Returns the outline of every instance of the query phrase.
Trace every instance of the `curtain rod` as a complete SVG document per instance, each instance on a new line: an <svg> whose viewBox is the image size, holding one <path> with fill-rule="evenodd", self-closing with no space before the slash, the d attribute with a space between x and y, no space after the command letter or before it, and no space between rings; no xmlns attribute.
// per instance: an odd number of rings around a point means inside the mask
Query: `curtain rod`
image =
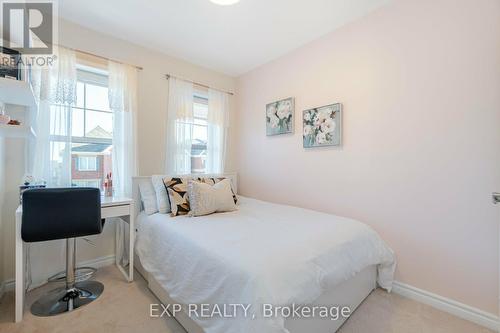
<svg viewBox="0 0 500 333"><path fill-rule="evenodd" d="M205 84L200 83L182 78L169 74L165 74L166 79L169 80L171 76L172 77L185 81L192 83L205 88L218 90L222 92L226 93L232 96L235 93L211 87Z"/></svg>
<svg viewBox="0 0 500 333"><path fill-rule="evenodd" d="M109 61L111 61L122 64L127 65L134 67L139 70L143 70L143 67L142 67L135 65L130 64L112 59L99 55L85 51L79 49L58 45L58 46L77 52L95 57Z"/></svg>

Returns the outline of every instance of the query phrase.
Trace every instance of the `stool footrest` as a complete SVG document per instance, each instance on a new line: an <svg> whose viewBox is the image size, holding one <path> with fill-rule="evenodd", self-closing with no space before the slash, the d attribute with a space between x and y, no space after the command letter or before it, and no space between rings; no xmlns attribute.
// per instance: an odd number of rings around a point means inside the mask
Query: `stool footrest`
<svg viewBox="0 0 500 333"><path fill-rule="evenodd" d="M98 270L92 267L78 267L77 269L76 267L75 280L77 282L81 282L86 281L90 279L94 276L97 271ZM50 283L55 282L65 282L66 276L66 271L62 271L48 278L48 282Z"/></svg>

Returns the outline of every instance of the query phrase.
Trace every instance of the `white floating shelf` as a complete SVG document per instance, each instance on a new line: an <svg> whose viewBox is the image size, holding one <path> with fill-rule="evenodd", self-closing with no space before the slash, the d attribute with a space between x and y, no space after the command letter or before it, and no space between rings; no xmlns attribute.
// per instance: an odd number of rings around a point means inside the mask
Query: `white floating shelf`
<svg viewBox="0 0 500 333"><path fill-rule="evenodd" d="M33 92L30 83L26 81L3 78L0 77L0 101L9 104L19 105L31 107L32 106L36 106L36 104Z"/></svg>
<svg viewBox="0 0 500 333"><path fill-rule="evenodd" d="M25 138L29 136L30 135L35 135L31 127L27 126L23 124L19 125L12 125L0 124L0 137L11 138Z"/></svg>

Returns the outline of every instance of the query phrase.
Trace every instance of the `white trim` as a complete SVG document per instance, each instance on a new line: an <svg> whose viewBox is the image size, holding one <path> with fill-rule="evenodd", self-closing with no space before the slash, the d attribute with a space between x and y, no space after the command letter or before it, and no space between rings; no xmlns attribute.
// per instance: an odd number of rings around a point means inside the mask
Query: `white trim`
<svg viewBox="0 0 500 333"><path fill-rule="evenodd" d="M81 154L82 155L75 154L77 159L77 171L87 172L92 171L98 171L98 163L97 156L94 154L85 155ZM86 164L84 169L81 165ZM84 160L86 163L82 163ZM91 161L93 162L91 166Z"/></svg>
<svg viewBox="0 0 500 333"><path fill-rule="evenodd" d="M395 280L392 291L397 294L428 305L466 320L470 321L498 332L499 330L499 317L495 315L459 302L453 300L415 287L396 281Z"/></svg>
<svg viewBox="0 0 500 333"><path fill-rule="evenodd" d="M79 266L89 266L97 269L100 268L111 265L115 263L115 254L111 255L104 256L89 260L80 262L77 264L77 268Z"/></svg>
<svg viewBox="0 0 500 333"><path fill-rule="evenodd" d="M81 266L85 266L92 267L98 269L107 266L115 264L115 255L107 255L109 256L104 256L89 260L80 262L77 263L77 267ZM15 287L15 279L4 280L2 284L3 286L3 292L12 291ZM47 280L43 280L34 284L30 287L30 290L39 287L47 282ZM59 272L52 273L55 274ZM2 294L0 291L0 295Z"/></svg>
<svg viewBox="0 0 500 333"><path fill-rule="evenodd" d="M79 178L75 179L71 179L72 183L73 184L79 187L94 187L101 188L101 179L93 178L85 178L77 179ZM98 184L88 184L92 182L96 182ZM98 185L96 186L91 186L93 185Z"/></svg>

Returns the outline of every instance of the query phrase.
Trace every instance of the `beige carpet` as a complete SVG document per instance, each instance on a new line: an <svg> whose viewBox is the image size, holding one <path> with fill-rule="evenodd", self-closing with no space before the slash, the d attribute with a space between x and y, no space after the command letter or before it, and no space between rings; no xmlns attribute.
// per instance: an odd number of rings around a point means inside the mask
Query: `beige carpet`
<svg viewBox="0 0 500 333"><path fill-rule="evenodd" d="M96 279L105 284L105 290L101 297L91 304L71 313L52 317L34 317L29 311L29 305L42 293L54 285L44 286L29 293L27 297L28 305L25 309L24 320L18 324L13 324L14 312L14 292L7 292L0 301L0 333L45 333L58 332L62 333L91 332L119 333L123 332L174 333L185 333L182 327L172 318L149 318L149 307L151 303L159 303L154 295L148 290L146 282L137 273L135 283L126 283L117 268L110 266L99 270ZM343 333L434 333L469 333L473 332L492 333L491 331L471 323L411 300L376 289L361 305L339 331Z"/></svg>

